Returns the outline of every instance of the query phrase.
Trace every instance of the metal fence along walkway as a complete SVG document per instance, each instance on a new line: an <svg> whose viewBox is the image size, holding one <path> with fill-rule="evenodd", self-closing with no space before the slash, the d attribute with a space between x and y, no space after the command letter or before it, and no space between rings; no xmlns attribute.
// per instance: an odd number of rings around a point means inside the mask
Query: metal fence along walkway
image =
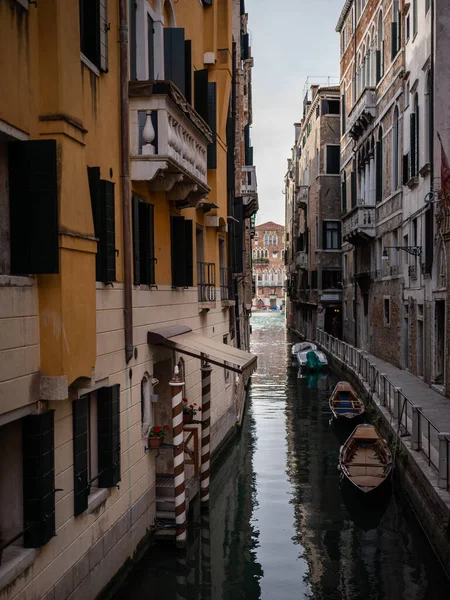
<svg viewBox="0 0 450 600"><path fill-rule="evenodd" d="M429 464L439 473L438 487L449 490L450 482L450 401L432 389L422 380L408 372L335 338L321 330L317 330L317 342L325 350L337 358L355 373L377 398L381 406L387 409L396 422L401 436L411 436L411 448L424 454Z"/></svg>

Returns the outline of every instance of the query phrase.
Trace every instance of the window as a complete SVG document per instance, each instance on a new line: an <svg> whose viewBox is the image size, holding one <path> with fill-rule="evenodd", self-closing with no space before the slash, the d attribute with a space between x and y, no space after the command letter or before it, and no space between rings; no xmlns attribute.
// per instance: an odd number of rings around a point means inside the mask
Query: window
<svg viewBox="0 0 450 600"><path fill-rule="evenodd" d="M344 281L347 281L348 277L348 255L346 254L344 254L343 269L343 277Z"/></svg>
<svg viewBox="0 0 450 600"><path fill-rule="evenodd" d="M410 15L408 14L405 19L405 41L408 41L410 37Z"/></svg>
<svg viewBox="0 0 450 600"><path fill-rule="evenodd" d="M133 226L133 249L134 271L134 285L155 285L155 264L156 260L154 256L154 206L143 201L141 201L139 197L133 196L132 214Z"/></svg>
<svg viewBox="0 0 450 600"><path fill-rule="evenodd" d="M339 115L340 113L340 105L339 100L335 100L323 99L321 105L322 103L322 113L323 115L330 114Z"/></svg>
<svg viewBox="0 0 450 600"><path fill-rule="evenodd" d="M192 220L187 220L183 217L171 216L171 253L172 275L172 287L193 287L193 229Z"/></svg>
<svg viewBox="0 0 450 600"><path fill-rule="evenodd" d="M227 367L228 364L225 360L224 362L224 379L226 383L229 383L230 377L230 372L228 368ZM223 342L226 346L228 343L228 335L224 335L223 338Z"/></svg>
<svg viewBox="0 0 450 600"><path fill-rule="evenodd" d="M326 145L326 174L339 174L340 168L340 145Z"/></svg>
<svg viewBox="0 0 450 600"><path fill-rule="evenodd" d="M344 22L344 24L341 31L341 54L343 54L346 48L347 43L346 42L346 25Z"/></svg>
<svg viewBox="0 0 450 600"><path fill-rule="evenodd" d="M100 179L100 167L88 167L88 173L89 185L95 232L98 242L96 260L96 280L104 282L113 282L116 278L115 223L115 212L114 183L110 181Z"/></svg>
<svg viewBox="0 0 450 600"><path fill-rule="evenodd" d="M141 381L141 411L142 433L142 437L146 440L150 428L154 425L154 414L153 405L151 401L153 387L150 375L146 373ZM183 376L180 368L180 373L183 382L185 380Z"/></svg>
<svg viewBox="0 0 450 600"><path fill-rule="evenodd" d="M208 145L207 160L207 165L208 169L213 169L217 167L217 110L216 87L216 82L208 82L208 69L202 69L194 72L194 101L196 110L209 126L212 132L213 141ZM245 129L245 152L246 156L245 163L250 165L252 163L249 126L247 125ZM177 55L175 51L173 60L176 60Z"/></svg>
<svg viewBox="0 0 450 600"><path fill-rule="evenodd" d="M269 238L268 234L264 234L264 246L265 246L269 245L269 241L268 243Z"/></svg>
<svg viewBox="0 0 450 600"><path fill-rule="evenodd" d="M323 250L335 250L340 249L341 245L341 223L338 221L323 221Z"/></svg>
<svg viewBox="0 0 450 600"><path fill-rule="evenodd" d="M272 253L272 257L275 258L279 257L278 256L278 252L277 251L273 251Z"/></svg>
<svg viewBox="0 0 450 600"><path fill-rule="evenodd" d="M341 135L344 135L346 131L346 96L345 89L341 97Z"/></svg>
<svg viewBox="0 0 450 600"><path fill-rule="evenodd" d="M433 142L433 113L431 103L431 94L432 88L431 73L430 69L427 74L425 97L425 113L426 125L428 128L428 135L426 135L425 144L425 163L429 164L431 160L431 150Z"/></svg>
<svg viewBox="0 0 450 600"><path fill-rule="evenodd" d="M107 0L79 0L80 38L80 45L81 53L98 69L104 72L108 72L108 33Z"/></svg>
<svg viewBox="0 0 450 600"><path fill-rule="evenodd" d="M400 32L401 15L399 7L399 0L393 0L392 9L391 37L391 61L395 58L400 49L401 43L401 30Z"/></svg>
<svg viewBox="0 0 450 600"><path fill-rule="evenodd" d="M341 278L342 278L340 270L323 270L322 273L322 290L341 288Z"/></svg>
<svg viewBox="0 0 450 600"><path fill-rule="evenodd" d="M379 82L384 73L384 41L383 20L383 16L381 10L378 17L377 38L376 65L376 82Z"/></svg>
<svg viewBox="0 0 450 600"><path fill-rule="evenodd" d="M58 226L58 208L57 149L56 140L14 141L9 136L0 134L0 273L22 275L59 273Z"/></svg>
<svg viewBox="0 0 450 600"><path fill-rule="evenodd" d="M418 21L417 16L418 18L417 11L417 0L412 0L412 10L413 16L412 14L413 22L413 37L417 34L418 28Z"/></svg>
<svg viewBox="0 0 450 600"><path fill-rule="evenodd" d="M346 173L344 170L343 175L343 177L341 183L341 204L342 212L345 213L347 212L347 186Z"/></svg>
<svg viewBox="0 0 450 600"><path fill-rule="evenodd" d="M385 297L384 300L384 325L389 327L390 323L390 298Z"/></svg>
<svg viewBox="0 0 450 600"><path fill-rule="evenodd" d="M381 202L383 195L383 132L380 126L378 134L378 140L376 143L376 188L375 190L376 202Z"/></svg>
<svg viewBox="0 0 450 600"><path fill-rule="evenodd" d="M413 111L410 115L410 177L417 177L419 173L419 111L418 94L416 93L414 97Z"/></svg>
<svg viewBox="0 0 450 600"><path fill-rule="evenodd" d="M397 190L400 184L400 142L399 119L399 112L398 107L395 107L394 112L393 118L392 139L392 144L393 148L392 150L393 172L393 191Z"/></svg>
<svg viewBox="0 0 450 600"><path fill-rule="evenodd" d="M97 488L107 488L115 486L120 480L120 384L107 387L103 387L88 395L83 396L72 403L73 417L74 486L74 512L75 516L80 514L88 508L90 494Z"/></svg>

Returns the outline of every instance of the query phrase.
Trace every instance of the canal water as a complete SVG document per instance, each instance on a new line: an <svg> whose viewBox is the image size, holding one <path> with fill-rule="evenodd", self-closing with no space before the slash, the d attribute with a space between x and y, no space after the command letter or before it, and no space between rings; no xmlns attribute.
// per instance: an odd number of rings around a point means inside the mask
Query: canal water
<svg viewBox="0 0 450 600"><path fill-rule="evenodd" d="M332 371L325 376L301 377L291 364L290 347L295 340L285 331L283 315L259 314L252 317L252 351L258 355L258 371L253 375L247 412L242 430L215 466L212 480L210 509L208 515L195 508L186 552L176 552L173 544L152 546L136 566L116 596L116 600L126 600L162 598L166 600L294 600L308 598L319 600L444 600L450 599L450 585L404 497L394 483L376 506L363 506L341 486L337 466L339 448L346 434L330 425L329 396L338 378Z"/></svg>

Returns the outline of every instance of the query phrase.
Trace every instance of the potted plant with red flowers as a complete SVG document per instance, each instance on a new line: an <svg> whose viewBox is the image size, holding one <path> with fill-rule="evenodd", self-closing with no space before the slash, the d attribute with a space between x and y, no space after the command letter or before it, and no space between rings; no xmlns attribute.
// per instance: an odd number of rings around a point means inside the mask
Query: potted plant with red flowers
<svg viewBox="0 0 450 600"><path fill-rule="evenodd" d="M169 430L169 427L167 425L161 426L155 425L150 428L148 436L149 436L149 442L150 448L155 448L159 447L162 443L166 434Z"/></svg>
<svg viewBox="0 0 450 600"><path fill-rule="evenodd" d="M199 408L196 403L189 403L188 398L183 398L183 423L187 424L192 422L195 415L202 410L200 406Z"/></svg>

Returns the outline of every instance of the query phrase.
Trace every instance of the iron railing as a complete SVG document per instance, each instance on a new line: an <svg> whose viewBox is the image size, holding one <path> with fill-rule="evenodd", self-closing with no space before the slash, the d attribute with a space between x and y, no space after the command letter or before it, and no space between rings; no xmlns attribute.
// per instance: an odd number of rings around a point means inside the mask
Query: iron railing
<svg viewBox="0 0 450 600"><path fill-rule="evenodd" d="M232 281L233 283L232 274L232 269L226 268L220 268L220 281L221 301L229 301L233 299L233 288Z"/></svg>
<svg viewBox="0 0 450 600"><path fill-rule="evenodd" d="M198 269L197 268L198 278L198 288L199 302L216 302L215 263L199 262L197 263Z"/></svg>
<svg viewBox="0 0 450 600"><path fill-rule="evenodd" d="M448 491L450 487L450 437L441 432L437 426L425 415L421 407L417 407L402 391L400 387L394 385L385 374L381 373L375 365L370 362L370 358L365 352L338 339L319 329L317 329L317 342L322 348L332 354L344 363L368 386L372 394L376 394L382 407L386 408L391 415L396 419L400 436L413 436L416 444L413 448L421 452L425 457L429 465L439 472L439 480ZM440 461L439 457L442 452L447 456L447 460ZM445 472L441 473L442 467L440 463L445 464L444 468ZM413 427L418 428L413 434Z"/></svg>

